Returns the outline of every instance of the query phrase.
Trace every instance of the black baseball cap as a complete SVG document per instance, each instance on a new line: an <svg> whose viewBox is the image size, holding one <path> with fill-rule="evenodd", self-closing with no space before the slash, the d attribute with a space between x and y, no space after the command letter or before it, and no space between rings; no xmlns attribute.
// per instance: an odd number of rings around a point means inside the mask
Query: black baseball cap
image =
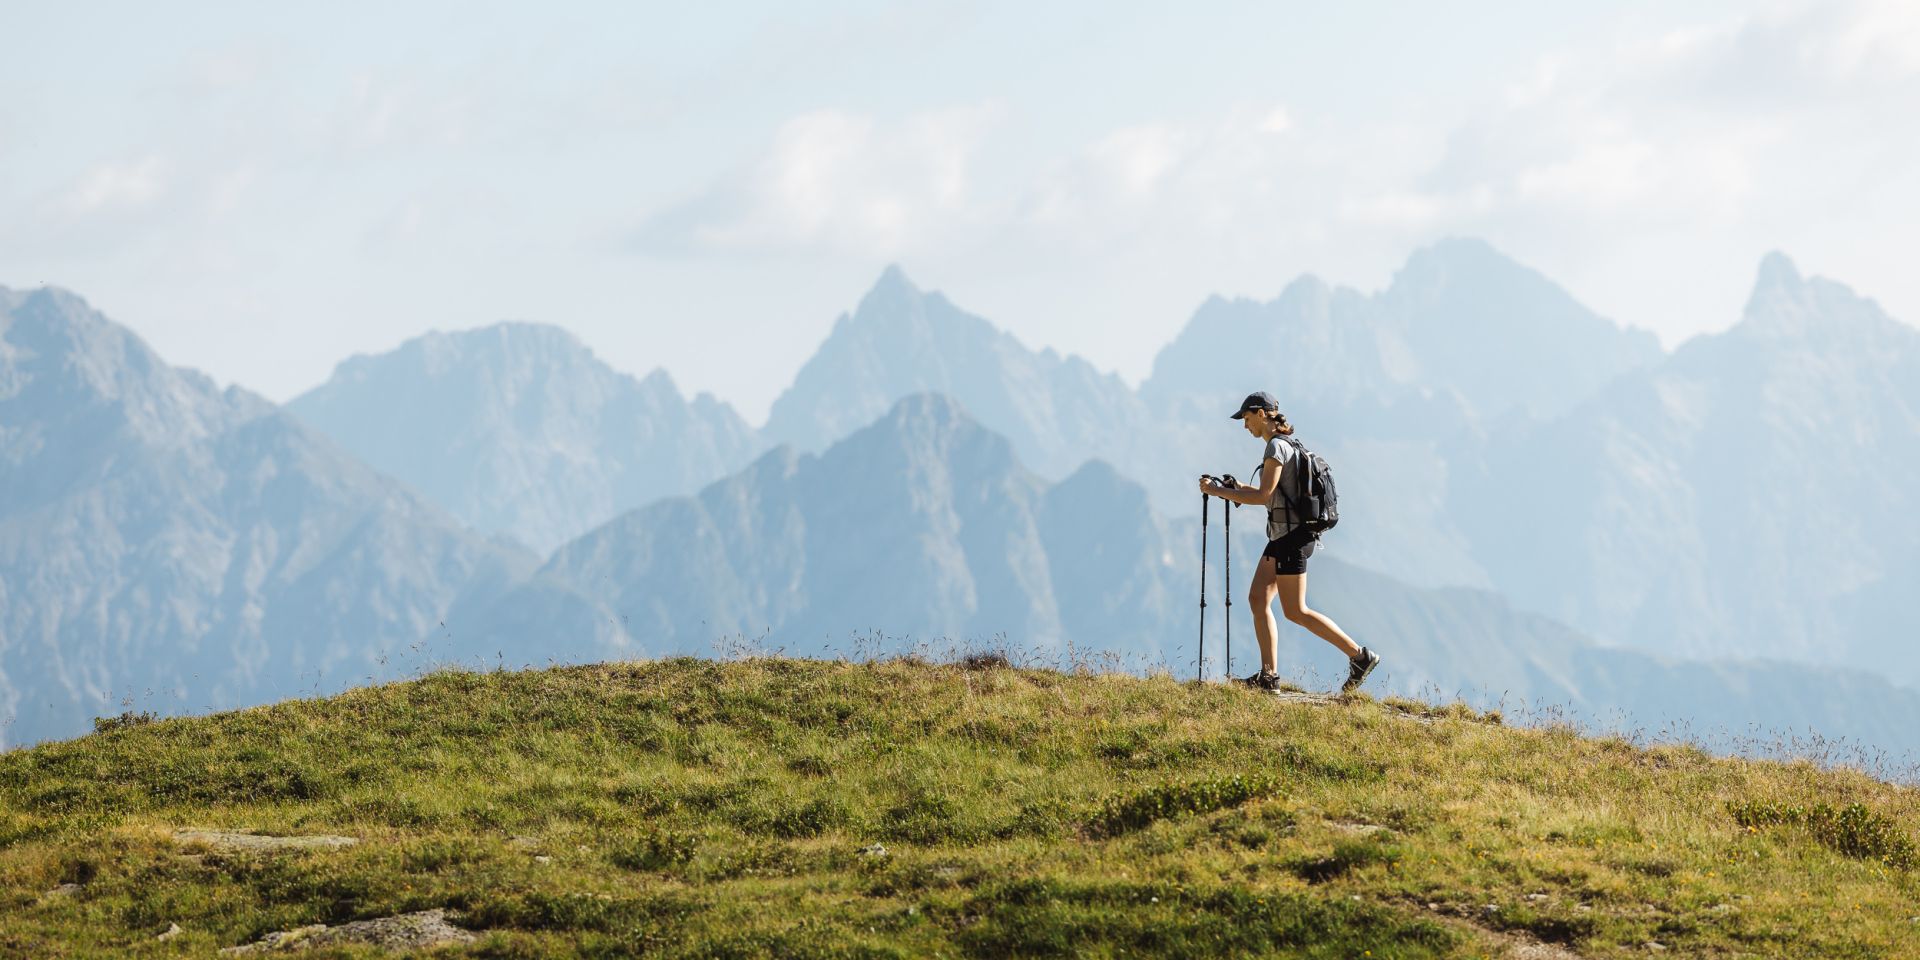
<svg viewBox="0 0 1920 960"><path fill-rule="evenodd" d="M1276 400L1266 392L1260 391L1248 395L1243 401L1238 411L1231 415L1231 419L1242 419L1248 411L1258 409L1273 413L1278 412L1279 408Z"/></svg>

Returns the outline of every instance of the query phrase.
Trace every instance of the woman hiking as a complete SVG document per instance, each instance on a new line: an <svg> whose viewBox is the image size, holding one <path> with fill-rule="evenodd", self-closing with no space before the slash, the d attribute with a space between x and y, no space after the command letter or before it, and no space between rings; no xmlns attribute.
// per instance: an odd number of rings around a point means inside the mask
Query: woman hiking
<svg viewBox="0 0 1920 960"><path fill-rule="evenodd" d="M1294 430L1270 394L1260 391L1247 396L1232 418L1241 420L1247 432L1266 441L1258 486L1227 486L1211 478L1200 479L1201 492L1236 503L1268 507L1267 544L1256 570L1248 597L1262 662L1261 672L1238 681L1258 689L1277 689L1280 683L1276 670L1278 627L1270 606L1277 595L1287 620L1301 626L1340 649L1349 659L1349 674L1340 691L1344 694L1358 687L1380 661L1379 655L1356 643L1331 619L1305 605L1306 560L1314 551L1319 534L1305 525L1285 491L1299 488L1298 474L1306 468L1300 445L1290 438Z"/></svg>

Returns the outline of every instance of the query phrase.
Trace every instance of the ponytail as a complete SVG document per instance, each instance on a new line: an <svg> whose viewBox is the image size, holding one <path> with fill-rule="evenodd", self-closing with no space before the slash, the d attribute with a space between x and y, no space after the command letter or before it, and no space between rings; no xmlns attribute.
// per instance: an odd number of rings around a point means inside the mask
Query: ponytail
<svg viewBox="0 0 1920 960"><path fill-rule="evenodd" d="M1291 435L1295 432L1293 425L1289 423L1287 419L1283 413L1275 412L1274 417L1278 424L1278 432L1283 435Z"/></svg>

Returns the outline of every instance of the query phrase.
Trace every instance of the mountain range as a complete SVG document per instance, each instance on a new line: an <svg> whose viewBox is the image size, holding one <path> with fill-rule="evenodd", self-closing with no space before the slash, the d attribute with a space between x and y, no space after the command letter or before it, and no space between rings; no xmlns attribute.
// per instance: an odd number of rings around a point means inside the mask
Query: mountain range
<svg viewBox="0 0 1920 960"><path fill-rule="evenodd" d="M1056 657L1105 652L1137 664L1191 665L1197 581L1193 475L1249 469L1257 445L1224 417L1251 388L1274 391L1308 443L1335 463L1344 517L1315 558L1314 592L1356 636L1393 654L1383 685L1429 684L1650 717L1680 702L1695 721L1808 723L1825 732L1905 745L1914 692L1884 682L1920 683L1899 587L1920 565L1911 495L1900 482L1920 457L1920 334L1834 282L1801 277L1783 256L1768 256L1741 322L1663 354L1650 336L1598 317L1541 276L1476 240L1450 240L1417 252L1384 290L1369 295L1302 276L1271 301L1208 299L1137 389L1075 357L1029 348L891 267L831 333L757 432L711 395L685 399L661 370L638 380L610 369L559 328L519 323L417 338L389 354L353 358L287 410L167 364L70 293L0 291L0 711L17 714L9 742L75 732L103 703L152 686L193 707L248 702L376 674L402 649L470 660L559 661L711 650L727 641L814 653L922 641L1009 645ZM1236 511L1237 584L1259 549L1259 517ZM1286 663L1321 663L1331 649L1290 629ZM1243 668L1252 636L1236 602Z"/></svg>
<svg viewBox="0 0 1920 960"><path fill-rule="evenodd" d="M1907 684L1920 683L1920 657L1910 644L1917 617L1894 601L1920 570L1920 494L1909 480L1920 467L1920 330L1894 320L1871 301L1830 280L1803 278L1786 257L1767 256L1740 322L1724 332L1693 338L1660 363L1622 376L1560 416L1491 435L1480 469L1457 469L1448 501L1472 534L1475 558L1502 593L1519 603L1617 641L1699 657L1749 655L1868 665Z"/></svg>
<svg viewBox="0 0 1920 960"><path fill-rule="evenodd" d="M878 420L814 455L783 446L693 496L668 499L629 513L559 549L530 582L498 596L471 594L448 622L457 644L482 651L527 641L530 624L563 623L602 649L700 655L739 649L807 656L1006 647L1013 656L1055 663L1090 661L1194 675L1199 607L1199 530L1160 517L1143 488L1096 459L1053 484L1023 466L1008 440L988 430L944 394L904 397ZM1620 715L1647 729L1684 722L1728 732L1806 727L1888 748L1920 749L1920 691L1898 689L1872 673L1752 660L1701 663L1606 647L1550 618L1521 611L1485 590L1417 588L1339 561L1314 559L1309 601L1388 658L1369 684L1381 693L1435 688L1480 702L1556 706L1593 722ZM1234 531L1239 576L1225 585L1224 515L1214 521L1207 673L1221 675L1227 612L1235 619L1235 667L1245 673L1258 664L1243 598L1227 606L1227 590L1240 594L1265 538L1255 510L1244 510ZM1282 665L1325 686L1344 676L1344 657L1283 620Z"/></svg>
<svg viewBox="0 0 1920 960"><path fill-rule="evenodd" d="M851 317L843 318L776 408L770 431L792 410L871 410L920 389L950 394L1050 480L1095 455L1144 486L1163 515L1192 518L1197 473L1251 473L1254 444L1225 417L1252 388L1274 391L1305 441L1335 463L1344 518L1326 553L1417 586L1487 588L1611 644L1689 657L1762 656L1821 663L1867 663L1906 684L1920 684L1920 654L1905 643L1917 621L1895 598L1920 565L1909 476L1920 468L1920 333L1832 280L1803 278L1782 254L1766 256L1740 322L1663 354L1649 333L1621 327L1587 310L1545 278L1477 240L1455 239L1416 252L1385 290L1369 295L1302 276L1269 302L1210 298L1159 356L1138 391L1047 351L1034 351L890 269ZM1103 416L1051 418L1049 402L1009 403L1008 398L1094 397Z"/></svg>

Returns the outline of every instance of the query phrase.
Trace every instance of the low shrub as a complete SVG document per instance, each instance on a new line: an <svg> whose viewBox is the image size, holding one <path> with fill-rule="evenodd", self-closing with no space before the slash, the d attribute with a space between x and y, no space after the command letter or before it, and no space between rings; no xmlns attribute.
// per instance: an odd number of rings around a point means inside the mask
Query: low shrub
<svg viewBox="0 0 1920 960"><path fill-rule="evenodd" d="M1296 861L1288 865L1294 873L1310 883L1321 883L1334 879L1360 867L1378 863L1391 865L1398 862L1402 855L1398 847L1380 842L1376 837L1360 840L1343 842L1336 845L1329 856Z"/></svg>
<svg viewBox="0 0 1920 960"><path fill-rule="evenodd" d="M615 865L624 869L639 871L655 871L666 870L691 862L698 852L697 841L691 836L670 831L650 830L614 847L608 859Z"/></svg>
<svg viewBox="0 0 1920 960"><path fill-rule="evenodd" d="M1903 870L1913 868L1920 859L1912 840L1900 831L1896 822L1857 803L1836 810L1827 804L1819 803L1808 806L1784 804L1776 801L1728 801L1727 810L1738 825L1754 829L1768 825L1791 825L1806 829L1816 841L1847 856L1875 860Z"/></svg>
<svg viewBox="0 0 1920 960"><path fill-rule="evenodd" d="M1235 806L1278 793L1279 782L1271 777L1235 775L1186 783L1165 785L1130 794L1109 797L1088 823L1088 832L1096 836L1115 836L1145 827L1160 820L1186 815L1200 814Z"/></svg>
<svg viewBox="0 0 1920 960"><path fill-rule="evenodd" d="M154 723L158 718L155 713L148 711L135 712L127 711L116 717L95 717L92 721L94 732L100 733Z"/></svg>

